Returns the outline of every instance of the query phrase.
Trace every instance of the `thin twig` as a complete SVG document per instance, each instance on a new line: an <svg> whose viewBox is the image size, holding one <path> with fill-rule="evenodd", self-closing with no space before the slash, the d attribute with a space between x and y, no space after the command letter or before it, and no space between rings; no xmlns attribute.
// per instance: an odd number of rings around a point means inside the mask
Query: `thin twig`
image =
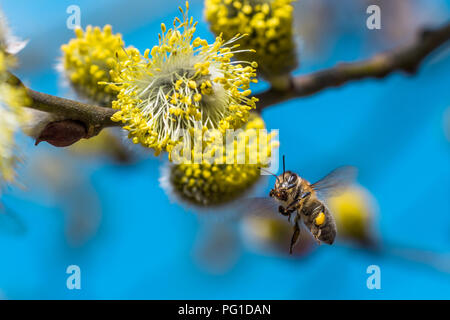
<svg viewBox="0 0 450 320"><path fill-rule="evenodd" d="M296 77L292 79L291 88L286 91L279 91L272 89L256 95L259 100L257 107L259 111L265 108L281 102L295 98L303 97L311 95L330 87L337 87L351 81L367 78L383 78L396 71L402 71L408 74L414 74L425 57L450 39L450 23L438 29L423 31L415 43L407 47L379 54L370 59L358 62L346 63L342 63L328 69L314 73Z"/></svg>

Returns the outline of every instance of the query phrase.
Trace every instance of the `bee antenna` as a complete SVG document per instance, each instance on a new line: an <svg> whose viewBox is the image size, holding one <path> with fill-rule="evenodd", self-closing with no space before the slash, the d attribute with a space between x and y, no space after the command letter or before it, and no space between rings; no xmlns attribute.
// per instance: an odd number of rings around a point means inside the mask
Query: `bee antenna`
<svg viewBox="0 0 450 320"><path fill-rule="evenodd" d="M261 167L257 167L257 168L266 172L274 176L277 180L278 182L278 176L266 169Z"/></svg>
<svg viewBox="0 0 450 320"><path fill-rule="evenodd" d="M283 183L285 179L285 155L283 155Z"/></svg>

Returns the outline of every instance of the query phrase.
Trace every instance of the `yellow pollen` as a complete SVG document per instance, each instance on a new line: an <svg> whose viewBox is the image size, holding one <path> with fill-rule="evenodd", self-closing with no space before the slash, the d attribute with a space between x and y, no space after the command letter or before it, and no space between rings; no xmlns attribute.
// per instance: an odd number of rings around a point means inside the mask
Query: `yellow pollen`
<svg viewBox="0 0 450 320"><path fill-rule="evenodd" d="M321 226L325 221L325 214L322 212L320 212L315 219L315 223L317 226Z"/></svg>

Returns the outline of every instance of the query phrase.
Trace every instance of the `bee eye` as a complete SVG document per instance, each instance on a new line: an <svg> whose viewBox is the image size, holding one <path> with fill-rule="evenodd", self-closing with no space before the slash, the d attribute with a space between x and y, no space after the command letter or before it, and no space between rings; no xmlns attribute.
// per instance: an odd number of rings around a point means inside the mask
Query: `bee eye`
<svg viewBox="0 0 450 320"><path fill-rule="evenodd" d="M297 179L297 176L295 175L291 175L288 180L289 185L290 184L294 183Z"/></svg>

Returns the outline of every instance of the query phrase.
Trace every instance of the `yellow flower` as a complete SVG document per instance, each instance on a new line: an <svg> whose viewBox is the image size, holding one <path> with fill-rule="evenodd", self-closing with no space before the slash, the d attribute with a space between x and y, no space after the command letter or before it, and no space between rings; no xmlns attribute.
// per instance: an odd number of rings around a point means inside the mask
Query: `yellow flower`
<svg viewBox="0 0 450 320"><path fill-rule="evenodd" d="M168 177L163 177L161 181L163 186L168 189L170 194L173 192L180 198L192 204L203 207L222 205L237 199L247 192L257 183L261 176L259 166L265 166L268 162L274 149L278 147L278 141L275 140L274 134L267 134L267 148L260 148L260 141L261 135L257 133L257 139L247 141L244 148L235 146L234 153L235 159L240 153L245 155L246 160L245 164L226 164L225 146L217 152L222 152L223 156L222 162L218 159L211 163L204 162L199 164L183 164L171 165ZM246 131L252 129L265 129L263 119L256 114L252 114L249 121L239 135L244 136ZM256 164L248 164L251 150L256 150L257 154L257 160Z"/></svg>
<svg viewBox="0 0 450 320"><path fill-rule="evenodd" d="M77 93L102 105L110 106L111 102L116 98L117 94L113 89L104 84L98 84L104 82L113 82L114 80L110 75L110 70L114 68L118 60L122 60L126 58L127 52L130 48L125 49L121 34L113 34L111 25L106 25L101 29L98 27L87 26L85 33L80 27L75 30L76 38L70 40L68 44L64 44L61 48L63 53L62 60L62 70Z"/></svg>
<svg viewBox="0 0 450 320"><path fill-rule="evenodd" d="M15 168L18 158L16 155L16 150L14 138L25 118L22 108L27 101L25 90L21 87L16 86L10 83L10 78L7 70L15 65L15 61L14 56L10 55L4 51L0 49L0 185L4 182L11 182L15 176Z"/></svg>
<svg viewBox="0 0 450 320"><path fill-rule="evenodd" d="M232 37L227 43L219 36L212 45L205 40L193 37L197 26L188 15L188 2L186 12L181 9L183 20L175 18L172 29L167 30L165 24L161 25L162 32L159 37L159 45L145 51L143 56L135 49L130 51L128 59L119 63L114 74L116 81L109 86L119 91L118 99L113 102L113 108L120 110L114 115L113 120L125 123L125 129L129 131L129 137L135 142L154 149L157 155L161 151L170 151L176 145L183 141L181 131L194 128L199 122L203 129L217 129L223 131L241 127L248 119L249 111L255 107L256 98L250 98L249 84L254 81L256 63L232 62L231 59L236 51L237 45L229 46L241 36Z"/></svg>
<svg viewBox="0 0 450 320"><path fill-rule="evenodd" d="M330 209L336 220L337 228L339 236L360 242L366 244L372 240L373 215L375 210L373 197L367 190L360 186L355 185L355 186L350 187L341 194L335 197L330 198L327 202Z"/></svg>
<svg viewBox="0 0 450 320"><path fill-rule="evenodd" d="M275 86L288 77L289 73L297 67L297 59L293 34L293 0L205 0L205 16L210 25L211 30L216 34L223 34L224 39L231 39L236 33L247 34L248 36L240 38L238 42L243 49L254 49L257 53L252 56L258 64L258 72ZM248 52L240 52L236 54L238 59L247 60Z"/></svg>

